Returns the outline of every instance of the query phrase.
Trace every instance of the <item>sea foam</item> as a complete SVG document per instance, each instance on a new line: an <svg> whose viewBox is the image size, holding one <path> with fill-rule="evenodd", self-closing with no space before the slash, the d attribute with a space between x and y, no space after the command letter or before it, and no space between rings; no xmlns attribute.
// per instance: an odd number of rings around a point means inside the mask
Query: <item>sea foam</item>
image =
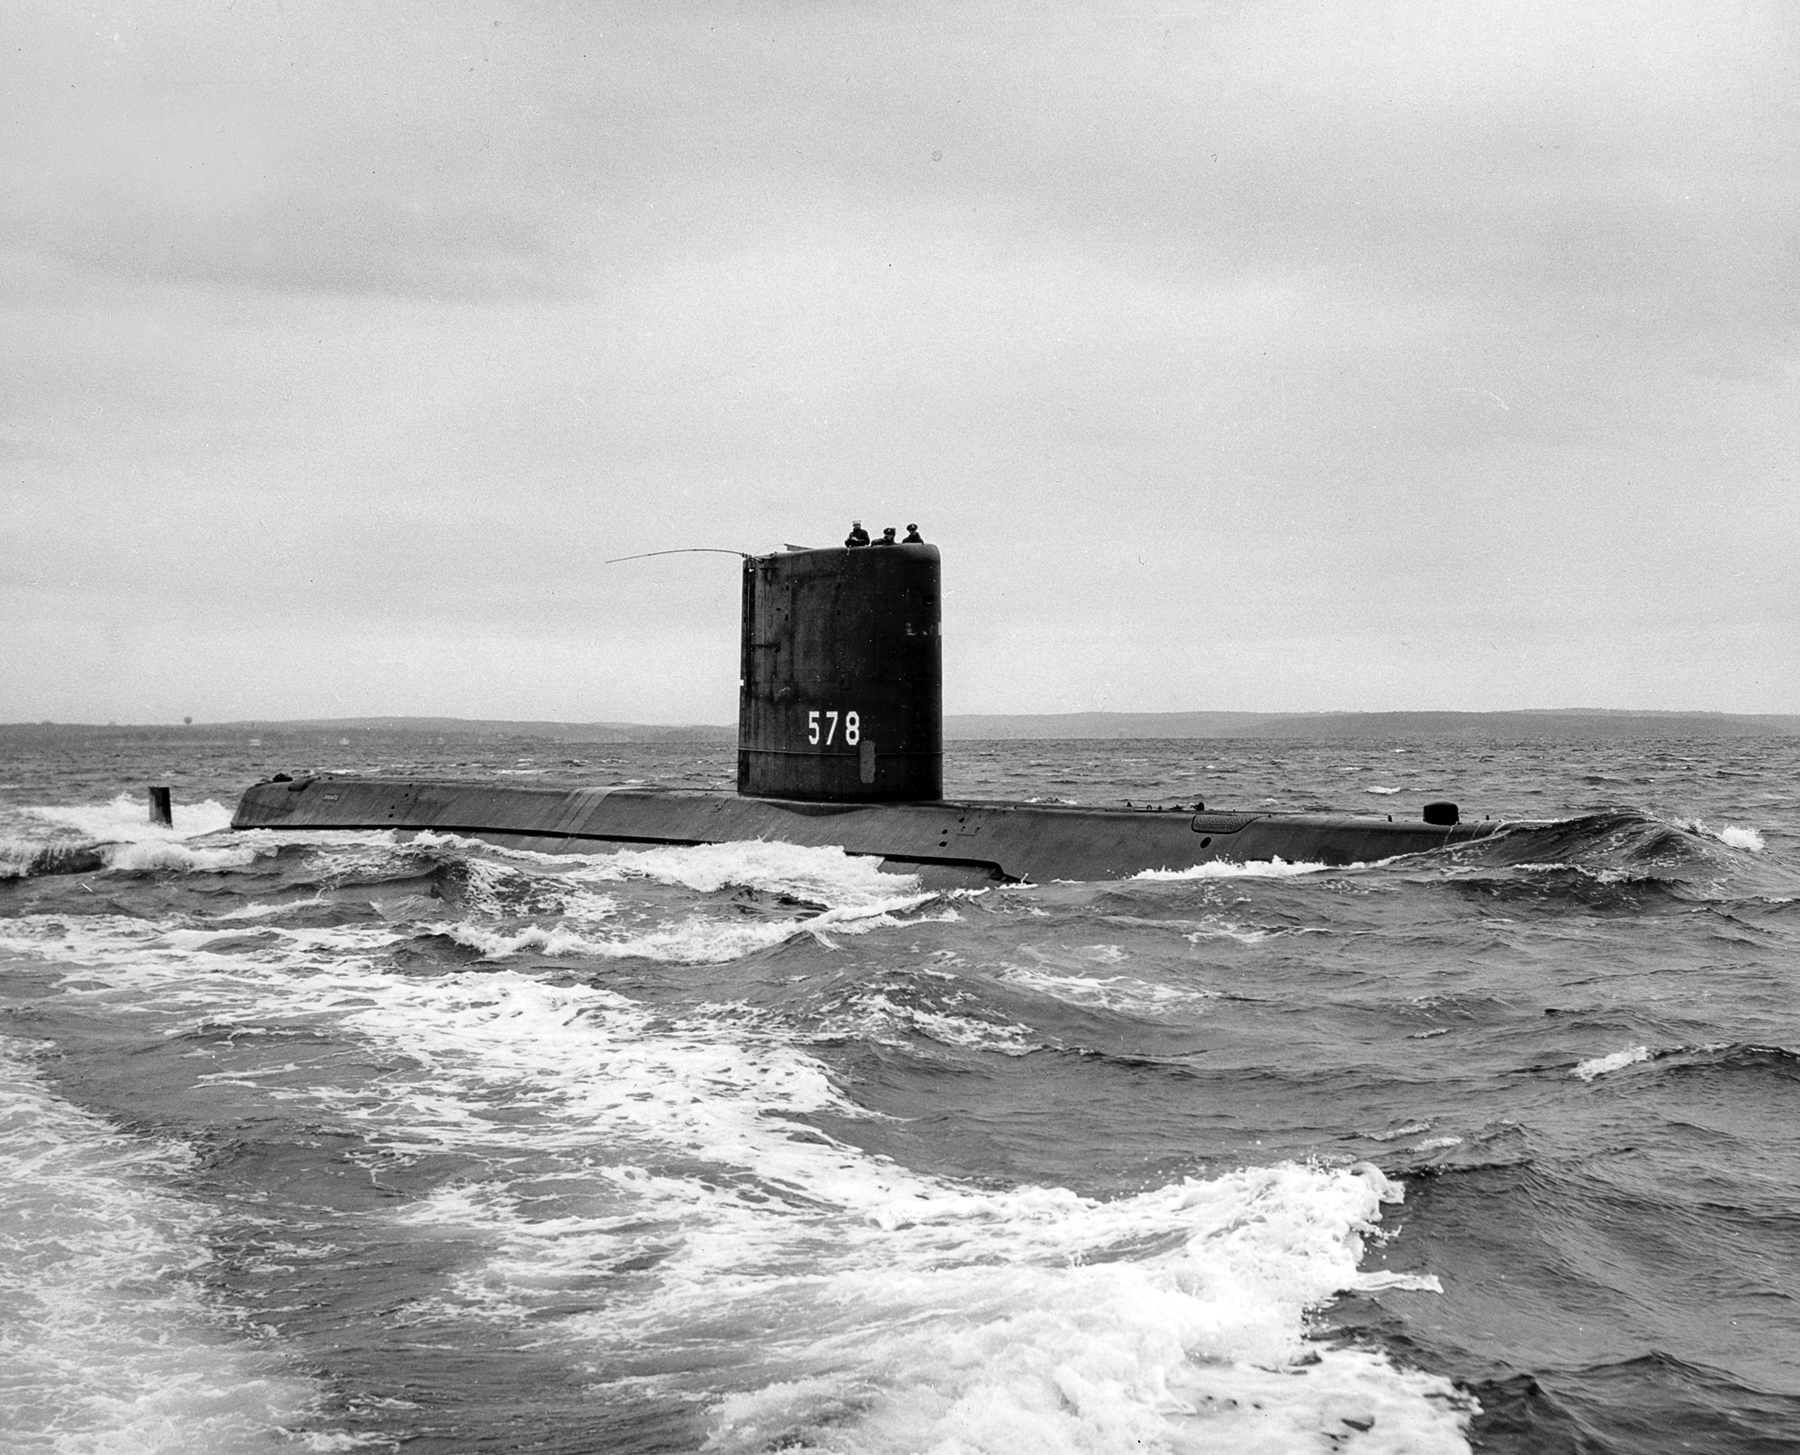
<svg viewBox="0 0 1800 1455"><path fill-rule="evenodd" d="M0 1304L6 1311L0 1379L0 1421L9 1451L104 1455L114 1451L226 1454L278 1444L287 1428L302 1423L317 1394L311 1382L257 1346L203 1293L194 1275L210 1261L206 1216L200 1208L156 1186L187 1169L192 1158L179 1144L131 1137L53 1095L36 1075L22 1043L0 1037Z"/></svg>
<svg viewBox="0 0 1800 1455"><path fill-rule="evenodd" d="M1433 1279L1359 1273L1363 1241L1401 1189L1372 1168L1331 1169L1285 1164L1178 1182L1108 1202L1052 1187L984 1188L917 1174L819 1133L817 1111L855 1112L822 1067L771 1028L726 1010L660 1030L624 999L501 976L461 992L462 1010L424 999L356 1012L433 1066L430 1106L395 1105L388 1115L410 1135L476 1135L620 1149L642 1141L647 1160L591 1168L587 1191L571 1170L561 1217L493 1185L451 1187L404 1210L404 1217L488 1243L493 1253L420 1314L529 1321L538 1334L594 1348L680 1348L652 1382L672 1395L716 1385L725 1365L739 1391L714 1408L713 1449L832 1448L851 1451L1068 1449L1161 1448L1319 1449L1372 1421L1363 1449L1460 1449L1471 1404L1440 1379L1398 1371L1375 1354L1310 1345L1305 1312L1347 1288L1435 1287ZM543 1314L597 1267L655 1267L599 1305L547 1325ZM535 1127L472 1127L444 1121L451 1104L480 1104L496 1095L539 1112ZM672 1149L702 1163L686 1175L668 1169Z"/></svg>
<svg viewBox="0 0 1800 1455"><path fill-rule="evenodd" d="M212 799L192 804L172 803L173 826L151 823L145 801L128 794L120 794L105 804L33 806L21 807L18 812L93 840L117 843L179 841L229 828L234 810Z"/></svg>
<svg viewBox="0 0 1800 1455"><path fill-rule="evenodd" d="M421 833L412 841L420 848L448 847L533 867L546 874L590 884L617 883L636 878L710 894L728 887L748 888L842 908L886 900L918 888L918 877L882 871L875 857L848 854L840 846L816 847L761 840L556 854L492 845L476 839L441 833Z"/></svg>
<svg viewBox="0 0 1800 1455"><path fill-rule="evenodd" d="M1235 862L1223 860L1208 861L1179 870L1164 869L1144 870L1131 877L1141 881L1162 881L1243 878L1272 878L1297 877L1324 872L1333 867L1321 863L1304 861L1289 863L1277 857L1267 861Z"/></svg>
<svg viewBox="0 0 1800 1455"><path fill-rule="evenodd" d="M281 1100L352 1129L383 1156L475 1155L507 1175L445 1185L385 1212L399 1230L455 1238L473 1253L399 1313L508 1325L619 1373L635 1391L706 1403L711 1449L829 1448L850 1452L1165 1449L1462 1451L1473 1403L1442 1378L1398 1369L1374 1351L1321 1346L1307 1338L1307 1313L1345 1290L1435 1286L1430 1278L1362 1273L1363 1246L1402 1189L1375 1170L1284 1163L1180 1180L1110 1200L1045 1186L996 1187L909 1169L825 1130L870 1118L804 1044L805 1030L738 1005L699 1006L673 1017L599 986L551 984L507 969L397 977L379 959L395 936L381 925L272 931L253 956L207 950L214 929L149 925L121 916L10 924L8 940L74 966L162 1031L297 1024L370 1049L392 1070L350 1086L282 1060ZM237 1098L258 1094L256 1069L215 1038L220 1067L198 1081ZM878 900L836 912L839 930L893 918Z"/></svg>
<svg viewBox="0 0 1800 1455"><path fill-rule="evenodd" d="M467 922L444 923L442 933L494 960L528 951L546 955L613 959L637 958L691 964L730 962L802 935L820 936L825 930L854 935L904 923L896 916L919 907L935 896L916 893L849 908L830 909L812 917L771 920L719 920L696 914L650 929L599 936L564 925L532 925L516 930L495 929ZM954 920L957 912L946 908L939 917Z"/></svg>
<svg viewBox="0 0 1800 1455"><path fill-rule="evenodd" d="M1753 828L1729 825L1717 831L1716 837L1729 847L1761 854L1765 848L1765 842L1761 833Z"/></svg>
<svg viewBox="0 0 1800 1455"><path fill-rule="evenodd" d="M1640 1045L1579 1063L1573 1070L1572 1074L1585 1081L1591 1081L1598 1077L1650 1059L1650 1052L1647 1046Z"/></svg>
<svg viewBox="0 0 1800 1455"><path fill-rule="evenodd" d="M78 848L86 849L88 862L78 870L221 872L250 865L260 856L274 852L276 842L267 834L247 835L231 843L197 844L190 843L229 828L233 810L215 800L173 805L173 825L151 823L145 802L123 793L105 804L29 806L10 811L10 832L0 843L0 876L9 877L58 868L57 859Z"/></svg>

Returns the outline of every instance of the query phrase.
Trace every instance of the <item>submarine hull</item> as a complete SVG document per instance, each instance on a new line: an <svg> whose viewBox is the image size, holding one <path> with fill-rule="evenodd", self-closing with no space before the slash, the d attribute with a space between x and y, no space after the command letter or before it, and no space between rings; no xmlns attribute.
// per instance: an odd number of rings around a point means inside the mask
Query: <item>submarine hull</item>
<svg viewBox="0 0 1800 1455"><path fill-rule="evenodd" d="M1113 880L1155 870L1177 871L1213 861L1350 864L1427 851L1487 836L1504 826L1498 820L1439 825L1346 815L1087 808L999 802L821 803L676 789L498 785L466 780L305 777L257 784L243 794L232 822L235 829L382 829L454 833L547 852L581 852L644 845L691 845L762 839L878 857L898 870L957 870L961 878L992 881Z"/></svg>
<svg viewBox="0 0 1800 1455"><path fill-rule="evenodd" d="M804 548L745 558L743 566L737 792L336 776L272 780L246 790L232 823L238 829L370 829L451 833L553 853L637 845L690 845L761 840L843 849L934 883L1051 880L1107 881L1155 871L1178 872L1216 861L1345 865L1434 850L1494 833L1500 822L1458 823L1454 805L1430 804L1423 823L1368 816L1114 809L942 799L941 560L936 546L917 542L864 547Z"/></svg>

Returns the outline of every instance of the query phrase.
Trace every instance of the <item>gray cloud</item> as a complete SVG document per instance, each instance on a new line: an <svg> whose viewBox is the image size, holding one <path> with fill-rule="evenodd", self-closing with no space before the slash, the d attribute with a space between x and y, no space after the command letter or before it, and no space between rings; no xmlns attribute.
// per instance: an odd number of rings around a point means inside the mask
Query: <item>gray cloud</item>
<svg viewBox="0 0 1800 1455"><path fill-rule="evenodd" d="M1326 6L1167 15L966 8L333 7L235 5L27 11L2 78L0 498L21 561L0 590L32 642L0 660L9 699L130 717L130 681L98 644L130 631L175 662L194 632L218 643L220 699L285 713L257 645L299 629L335 646L339 688L372 710L460 711L520 691L599 717L670 694L653 716L730 716L734 607L701 562L606 573L597 561L635 548L834 539L849 513L922 519L950 553L955 702L972 709L1128 706L1543 705L1544 700L1800 709L1794 672L1758 662L1795 629L1800 443L1800 112L1794 22L1781 7ZM521 679L508 658L588 662L584 684ZM58 664L105 661L118 690L58 681ZM655 641L681 642L684 687L653 666ZM466 649L485 666L447 679L431 663Z"/></svg>

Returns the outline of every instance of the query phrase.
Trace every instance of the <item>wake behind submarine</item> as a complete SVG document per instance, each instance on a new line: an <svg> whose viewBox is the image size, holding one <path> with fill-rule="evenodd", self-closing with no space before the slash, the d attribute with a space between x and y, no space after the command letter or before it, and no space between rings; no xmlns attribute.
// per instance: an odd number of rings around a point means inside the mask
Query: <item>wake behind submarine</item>
<svg viewBox="0 0 1800 1455"><path fill-rule="evenodd" d="M543 852L588 852L607 847L703 844L764 839L878 857L885 868L924 876L930 883L1120 879L1150 870L1178 871L1214 861L1351 864L1441 848L1494 834L1502 821L1461 822L1454 804L1427 804L1423 820L1397 823L1380 816L1219 811L1204 808L1122 809L943 799L941 556L935 545L891 541L745 556L742 570L741 664L736 793L639 787L521 786L477 780L319 775L261 781L243 793L232 822L233 829L383 829L450 833Z"/></svg>

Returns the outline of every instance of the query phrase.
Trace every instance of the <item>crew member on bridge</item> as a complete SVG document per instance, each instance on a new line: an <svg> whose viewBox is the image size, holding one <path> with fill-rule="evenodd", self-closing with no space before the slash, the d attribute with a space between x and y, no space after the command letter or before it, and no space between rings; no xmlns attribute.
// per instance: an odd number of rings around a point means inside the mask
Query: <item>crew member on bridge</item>
<svg viewBox="0 0 1800 1455"><path fill-rule="evenodd" d="M882 539L873 543L877 545L886 545L890 546L896 543L896 528L892 527L888 527L884 529Z"/></svg>
<svg viewBox="0 0 1800 1455"><path fill-rule="evenodd" d="M907 527L908 534L904 538L902 543L911 544L920 544L924 543L916 523L909 523Z"/></svg>
<svg viewBox="0 0 1800 1455"><path fill-rule="evenodd" d="M860 520L853 520L851 531L844 544L848 548L865 547L870 545L870 538L867 532L861 525Z"/></svg>

